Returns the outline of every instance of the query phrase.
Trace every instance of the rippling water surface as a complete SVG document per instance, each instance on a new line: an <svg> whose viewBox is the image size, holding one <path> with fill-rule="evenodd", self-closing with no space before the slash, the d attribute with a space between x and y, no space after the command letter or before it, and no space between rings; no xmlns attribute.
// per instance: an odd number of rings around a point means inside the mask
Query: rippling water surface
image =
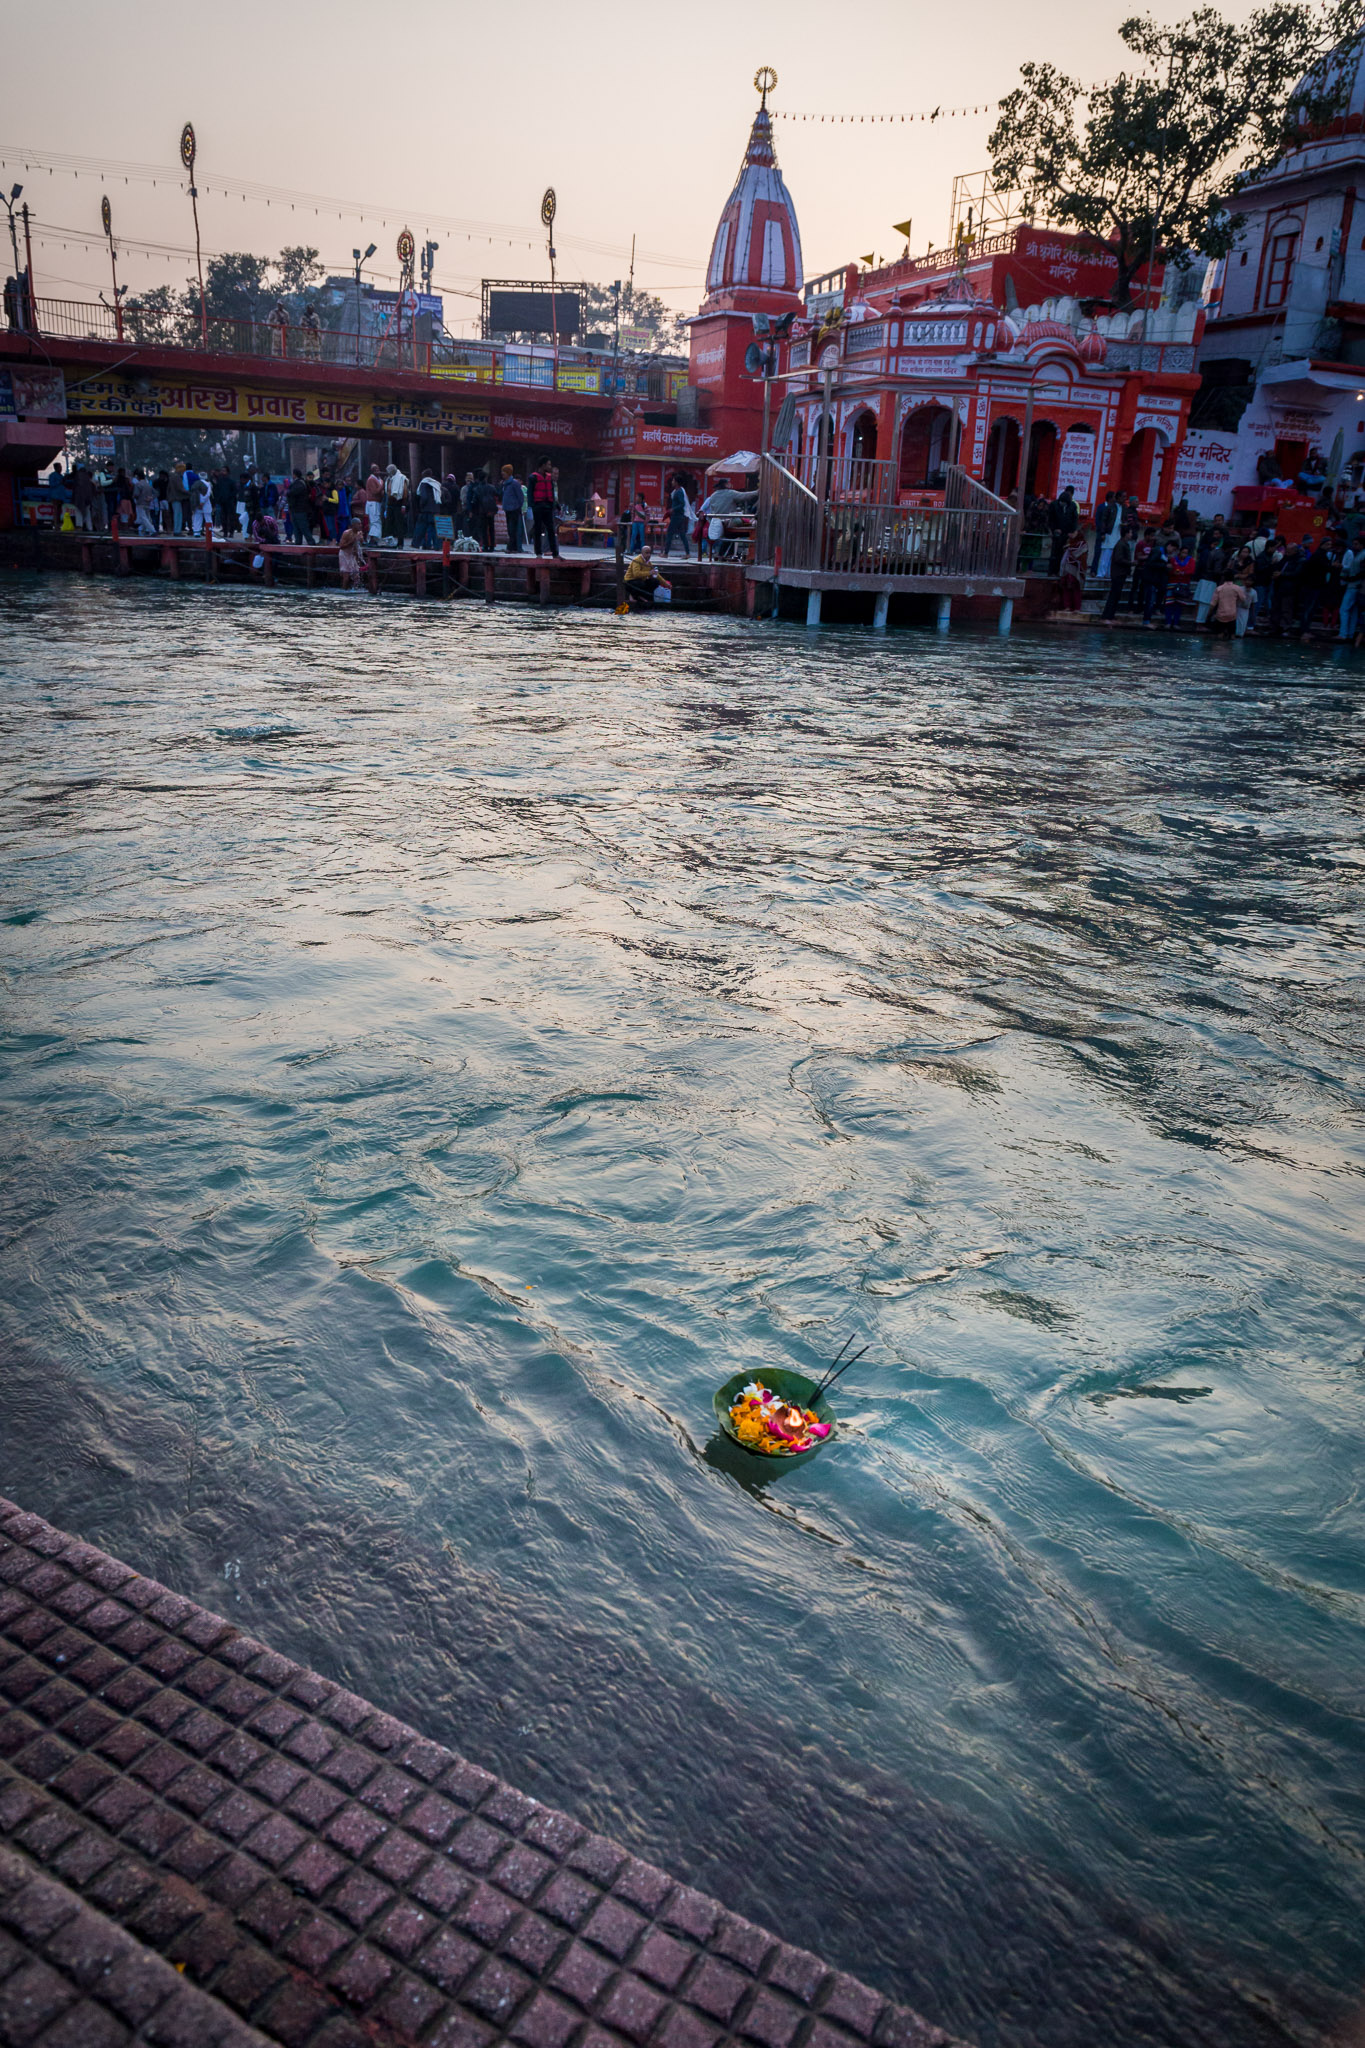
<svg viewBox="0 0 1365 2048"><path fill-rule="evenodd" d="M200 1597L983 2044L1257 2044L1319 2040L1365 1979L1361 1238L1361 670L1265 647L852 632L57 582L0 594L5 1129L0 1487ZM766 1488L743 1483L713 1440L710 1393L738 1365L814 1364L852 1332L870 1347L843 1402L838 1451Z"/></svg>

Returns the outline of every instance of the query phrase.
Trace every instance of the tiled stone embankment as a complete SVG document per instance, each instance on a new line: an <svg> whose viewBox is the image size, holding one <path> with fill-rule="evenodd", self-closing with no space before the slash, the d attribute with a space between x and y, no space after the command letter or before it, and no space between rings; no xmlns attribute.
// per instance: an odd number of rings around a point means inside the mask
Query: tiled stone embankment
<svg viewBox="0 0 1365 2048"><path fill-rule="evenodd" d="M47 2048L107 2048L126 2041L240 2048L262 2039L300 2048L420 2043L436 2048L724 2048L953 2048L943 2032L521 1792L162 1586L0 1499L0 2042Z"/></svg>

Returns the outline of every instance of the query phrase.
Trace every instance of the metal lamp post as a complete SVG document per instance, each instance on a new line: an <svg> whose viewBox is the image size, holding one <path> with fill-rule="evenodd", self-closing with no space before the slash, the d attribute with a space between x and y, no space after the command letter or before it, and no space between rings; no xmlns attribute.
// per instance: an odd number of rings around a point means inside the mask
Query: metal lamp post
<svg viewBox="0 0 1365 2048"><path fill-rule="evenodd" d="M15 204L22 195L23 185L15 182L8 197L3 200L8 213L16 285L21 269L18 250L18 243L15 219Z"/></svg>
<svg viewBox="0 0 1365 2048"><path fill-rule="evenodd" d="M187 121L182 130L180 141L181 160L189 176L189 195L191 199L194 225L196 262L201 310L201 337L203 344L207 348L207 316L197 204L197 190L194 180L194 171L197 148L195 132L191 123Z"/></svg>
<svg viewBox="0 0 1365 2048"><path fill-rule="evenodd" d="M434 297L434 276L435 256L440 245L436 240L428 239L424 243L420 264L423 292L429 299ZM427 370L431 370L432 338L436 330L435 317L429 313L427 352ZM416 318L414 318L414 338L416 335Z"/></svg>
<svg viewBox="0 0 1365 2048"><path fill-rule="evenodd" d="M101 217L103 229L108 242L111 265L111 274L117 339L120 343L124 340L121 302L121 290L118 282L116 268L116 252L112 229L112 214L108 196L104 195L101 201Z"/></svg>
<svg viewBox="0 0 1365 2048"><path fill-rule="evenodd" d="M27 259L27 268L20 262L15 214L15 207L23 192L22 183L14 183L9 195L4 201L8 214L14 265L14 290L12 318L17 326L32 327L36 324L31 272L31 255ZM26 255L29 250L29 233L28 210L26 205L22 208ZM20 278L23 282L22 300L20 294Z"/></svg>
<svg viewBox="0 0 1365 2048"><path fill-rule="evenodd" d="M401 327L404 297L411 287L415 252L415 240L410 230L404 226L397 239L396 250L400 264L400 279L397 310L396 344L398 363L401 368L402 362L402 336ZM415 369L415 318L413 322L414 362Z"/></svg>
<svg viewBox="0 0 1365 2048"><path fill-rule="evenodd" d="M360 273L380 245L371 241L363 257L359 250L350 251L356 263L356 362L360 362L360 330L362 323L360 316Z"/></svg>
<svg viewBox="0 0 1365 2048"><path fill-rule="evenodd" d="M21 209L24 226L26 292L28 323L31 330L37 328L36 304L30 234L30 217L28 205L25 201Z"/></svg>
<svg viewBox="0 0 1365 2048"><path fill-rule="evenodd" d="M553 354L553 388L558 390L559 352L557 325L557 301L555 281L555 268L556 252L553 240L553 225L557 208L556 194L553 187L547 187L543 195L541 207L541 219L547 231L551 282L551 307Z"/></svg>

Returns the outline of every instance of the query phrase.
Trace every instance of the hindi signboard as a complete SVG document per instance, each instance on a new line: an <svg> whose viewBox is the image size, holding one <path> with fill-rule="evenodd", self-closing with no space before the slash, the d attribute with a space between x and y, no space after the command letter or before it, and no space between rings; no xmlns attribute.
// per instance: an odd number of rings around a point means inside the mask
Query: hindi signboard
<svg viewBox="0 0 1365 2048"><path fill-rule="evenodd" d="M314 430L340 436L371 432L379 435L424 434L453 439L488 438L489 412L454 394L439 401L439 411L427 410L427 402L400 398L365 399L304 392L281 392L248 385L180 382L170 383L91 378L81 381L77 401L80 416L107 429L110 421L173 422L254 431ZM17 395L20 377L13 376Z"/></svg>
<svg viewBox="0 0 1365 2048"><path fill-rule="evenodd" d="M1233 508L1234 461L1238 451L1239 435L1211 430L1189 429L1175 465L1172 492L1173 503L1185 496L1191 509L1209 517L1218 512L1230 514Z"/></svg>
<svg viewBox="0 0 1365 2048"><path fill-rule="evenodd" d="M9 387L6 397L6 409L9 415L34 420L61 420L66 418L68 410L64 373L60 370L12 367L7 374Z"/></svg>
<svg viewBox="0 0 1365 2048"><path fill-rule="evenodd" d="M1093 492L1092 487L1097 448L1097 437L1093 432L1073 428L1066 436L1060 453L1057 486L1058 493L1070 486L1079 505L1086 508L1091 503Z"/></svg>

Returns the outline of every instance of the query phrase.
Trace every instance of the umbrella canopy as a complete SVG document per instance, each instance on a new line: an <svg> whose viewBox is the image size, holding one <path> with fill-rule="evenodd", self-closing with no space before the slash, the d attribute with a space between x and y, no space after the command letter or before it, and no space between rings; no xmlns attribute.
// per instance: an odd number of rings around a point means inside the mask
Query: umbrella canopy
<svg viewBox="0 0 1365 2048"><path fill-rule="evenodd" d="M759 470L761 466L761 457L757 452L749 450L741 450L724 459L715 462L708 467L705 473L709 476L722 474L741 473L749 474Z"/></svg>

